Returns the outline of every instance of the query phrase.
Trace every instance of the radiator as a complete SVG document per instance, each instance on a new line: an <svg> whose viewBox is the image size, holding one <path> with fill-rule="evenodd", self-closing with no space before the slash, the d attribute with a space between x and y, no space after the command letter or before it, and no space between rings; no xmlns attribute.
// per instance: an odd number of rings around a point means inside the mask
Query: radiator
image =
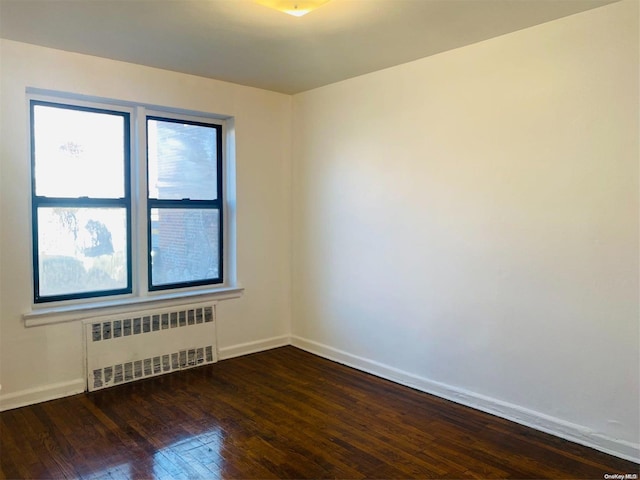
<svg viewBox="0 0 640 480"><path fill-rule="evenodd" d="M85 335L87 375L87 389L93 391L116 385L201 365L217 362L215 323L215 306L199 304L186 307L141 311L92 319L85 321Z"/></svg>

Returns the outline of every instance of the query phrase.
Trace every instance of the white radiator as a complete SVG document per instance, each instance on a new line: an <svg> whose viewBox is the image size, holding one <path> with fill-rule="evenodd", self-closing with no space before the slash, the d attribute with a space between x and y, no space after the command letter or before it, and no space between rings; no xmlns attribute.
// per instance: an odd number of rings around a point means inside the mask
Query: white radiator
<svg viewBox="0 0 640 480"><path fill-rule="evenodd" d="M130 313L97 318L85 321L86 356L87 362L87 388L91 391L179 370L216 362L217 356L215 326L215 309L213 305L204 305L200 304L186 307L140 311Z"/></svg>

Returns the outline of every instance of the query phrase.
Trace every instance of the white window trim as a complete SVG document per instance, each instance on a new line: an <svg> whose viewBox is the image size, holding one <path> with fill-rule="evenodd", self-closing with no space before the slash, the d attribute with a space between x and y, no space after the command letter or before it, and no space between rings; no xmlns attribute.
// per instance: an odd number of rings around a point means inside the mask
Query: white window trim
<svg viewBox="0 0 640 480"><path fill-rule="evenodd" d="M186 305L195 302L223 300L240 297L245 289L238 283L237 266L237 256L235 138L235 124L233 116L229 116L154 105L31 88L27 88L26 103L28 112L31 99L97 108L105 108L129 113L132 143L131 162L131 174L132 218L132 294L70 300L35 304L32 295L31 310L21 315L26 327L82 320L97 315L116 314L142 308ZM222 125L223 149L223 249L224 283L213 286L186 287L152 292L148 291L148 285L145 249L147 233L146 222L146 163L142 160L146 147L145 123L147 115L168 116L179 119L210 122ZM31 286L33 281L34 268L31 264ZM30 136L28 135L28 148L30 149Z"/></svg>
<svg viewBox="0 0 640 480"><path fill-rule="evenodd" d="M22 318L26 327L30 327L75 321L79 321L94 317L114 314L126 313L137 310L152 308L174 307L196 303L208 302L238 298L242 296L244 288L240 286L224 287L199 291L191 291L164 293L158 295L143 297L132 297L106 301L98 301L82 304L76 304L38 309L34 309L30 312L23 314Z"/></svg>

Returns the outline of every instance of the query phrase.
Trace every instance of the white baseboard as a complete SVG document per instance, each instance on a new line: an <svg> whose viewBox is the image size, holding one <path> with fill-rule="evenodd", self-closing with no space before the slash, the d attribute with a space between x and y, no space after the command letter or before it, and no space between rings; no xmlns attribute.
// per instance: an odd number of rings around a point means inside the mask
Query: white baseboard
<svg viewBox="0 0 640 480"><path fill-rule="evenodd" d="M81 378L70 381L57 383L41 387L24 390L4 395L0 395L0 411L4 411L38 403L81 393L86 390L86 380Z"/></svg>
<svg viewBox="0 0 640 480"><path fill-rule="evenodd" d="M291 345L317 355L397 383L518 423L523 425L633 462L640 463L640 445L606 436L585 427L513 404L438 382L403 371L372 360L357 356L341 350L296 336L291 336Z"/></svg>
<svg viewBox="0 0 640 480"><path fill-rule="evenodd" d="M223 360L268 350L279 347L286 346L291 344L289 335L285 335L236 345L228 347L219 348L218 353L218 359Z"/></svg>
<svg viewBox="0 0 640 480"><path fill-rule="evenodd" d="M0 411L4 411L81 393L86 392L86 380L81 378L72 381L62 382L53 384L6 394L0 396ZM257 341L245 343L219 349L218 354L219 361L284 346L290 345L290 337L286 335Z"/></svg>

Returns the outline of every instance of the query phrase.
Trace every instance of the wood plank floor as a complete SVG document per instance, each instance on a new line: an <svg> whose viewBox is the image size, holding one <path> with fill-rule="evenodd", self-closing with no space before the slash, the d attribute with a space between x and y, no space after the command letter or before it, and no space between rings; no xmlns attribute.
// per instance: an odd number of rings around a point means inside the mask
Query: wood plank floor
<svg viewBox="0 0 640 480"><path fill-rule="evenodd" d="M639 465L356 371L289 346L174 374L0 413L0 478L158 478L162 479L257 478L558 478L603 479L605 473L638 473Z"/></svg>

